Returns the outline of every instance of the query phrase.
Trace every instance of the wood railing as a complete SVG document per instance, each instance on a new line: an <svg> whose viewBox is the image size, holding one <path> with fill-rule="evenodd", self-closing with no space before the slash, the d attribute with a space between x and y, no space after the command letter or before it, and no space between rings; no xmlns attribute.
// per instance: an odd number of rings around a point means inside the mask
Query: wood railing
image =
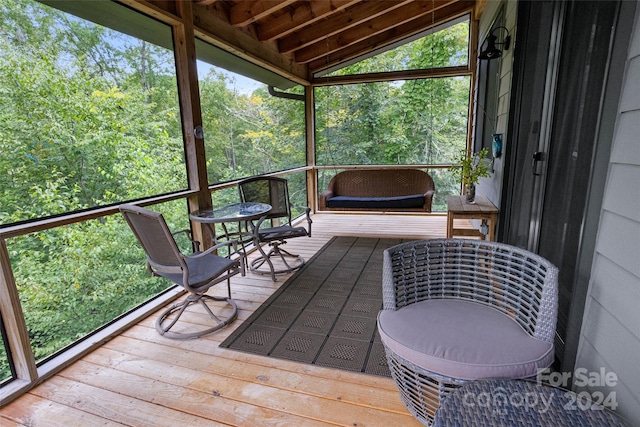
<svg viewBox="0 0 640 427"><path fill-rule="evenodd" d="M102 207L98 207L82 211L15 224L0 228L0 309L7 334L6 339L11 358L15 368L16 377L2 386L0 407L71 364L106 341L116 336L124 330L183 293L181 288L174 287L114 320L98 331L90 334L63 349L41 363L36 363L30 341L28 329L22 309L7 247L6 240L12 238L112 215L119 214L119 204ZM416 168L421 169L452 168L456 165L369 165L365 166L343 165L329 166L307 166L265 174L269 176L283 176L298 172L305 172L314 179L307 179L307 201L314 211L317 203L317 173L321 170L358 168L389 169L399 169ZM193 190L186 190L168 194L135 200L134 203L140 206L148 206L191 197L197 192ZM214 192L235 187L240 179L209 185L209 191ZM192 227L201 225L193 222Z"/></svg>
<svg viewBox="0 0 640 427"><path fill-rule="evenodd" d="M183 293L182 288L173 287L116 319L98 331L90 334L59 351L42 363L37 363L30 342L28 329L23 312L6 242L8 239L91 220L111 215L119 214L119 204L103 207L99 207L36 220L13 224L0 228L0 309L6 332L6 346L15 370L15 377L3 384L0 394L0 408L32 387L48 378L130 326ZM191 197L196 194L196 190L186 190L132 201L138 206L148 206ZM223 183L210 185L209 190L213 192L236 186L239 179ZM311 170L310 166L266 174L272 176L281 176ZM200 223L193 223L192 227L200 226Z"/></svg>

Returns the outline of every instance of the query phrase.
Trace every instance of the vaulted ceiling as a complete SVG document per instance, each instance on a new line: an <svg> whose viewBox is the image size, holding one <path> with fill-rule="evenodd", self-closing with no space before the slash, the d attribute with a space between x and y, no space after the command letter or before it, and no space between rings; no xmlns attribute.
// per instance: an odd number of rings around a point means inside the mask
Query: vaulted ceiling
<svg viewBox="0 0 640 427"><path fill-rule="evenodd" d="M311 81L314 73L407 38L469 12L478 5L474 0L261 0L192 0L193 19L196 36L268 68L282 70L304 80Z"/></svg>

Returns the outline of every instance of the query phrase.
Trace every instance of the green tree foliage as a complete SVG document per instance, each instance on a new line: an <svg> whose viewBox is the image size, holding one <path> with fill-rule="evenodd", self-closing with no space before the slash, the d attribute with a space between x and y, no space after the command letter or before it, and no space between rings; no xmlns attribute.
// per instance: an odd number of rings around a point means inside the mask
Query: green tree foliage
<svg viewBox="0 0 640 427"><path fill-rule="evenodd" d="M200 88L209 181L214 183L306 165L304 110L304 102L274 97L267 93L267 87L262 87L249 94L238 93L229 77L213 68L199 83ZM298 87L289 92L293 93L302 93L302 88Z"/></svg>
<svg viewBox="0 0 640 427"><path fill-rule="evenodd" d="M7 155L0 160L0 223L10 223L186 188L186 183L175 80L175 75L152 76L155 64L170 57L170 52L156 52L152 55L147 43L140 42L136 45L122 44L122 35L98 26L69 18L60 12L24 1L4 4L2 28L10 29L0 40L0 73L4 77L0 83L0 150ZM136 61L146 66L134 67ZM37 17L35 23L31 19L32 14Z"/></svg>
<svg viewBox="0 0 640 427"><path fill-rule="evenodd" d="M93 24L29 0L12 0L0 3L0 153L0 224L9 224L183 189L187 186L173 53L157 46ZM166 288L170 283L149 276L144 267L144 254L119 214L9 239L7 243L32 346L37 360L42 360ZM213 183L305 164L304 103L271 97L263 88L252 94L237 95L225 74L214 70L200 80L201 87L208 171ZM172 230L189 227L184 200L153 207L164 214ZM294 176L295 197L304 200L304 173ZM228 190L213 198L219 204L237 200L237 193ZM7 363L0 363L0 381L9 374ZM189 243L181 242L187 251Z"/></svg>
<svg viewBox="0 0 640 427"><path fill-rule="evenodd" d="M323 165L406 164L448 165L457 163L458 153L466 148L470 78L461 76L400 81L354 84L315 88L317 163ZM468 46L468 22L463 22L389 51L339 70L333 75L344 75L393 71L403 69L423 69L467 64ZM447 194L460 193L459 180L445 170L435 169L430 171L436 185L435 210L444 210ZM321 182L319 188L321 192L327 182Z"/></svg>
<svg viewBox="0 0 640 427"><path fill-rule="evenodd" d="M77 19L31 1L2 2L0 17L0 149L0 222L7 224L186 188L186 176L172 53L147 43ZM118 215L66 226L9 239L7 243L33 350L38 361L78 339L166 288L168 283L149 277L144 268L144 255L127 226ZM183 201L160 207L173 229L187 226ZM6 363L0 363L0 380L9 374Z"/></svg>
<svg viewBox="0 0 640 427"><path fill-rule="evenodd" d="M469 82L468 77L411 80L403 82L381 82L316 88L316 127L317 163L324 165L360 165L364 164L393 165L415 164L438 165L456 164L459 152L464 150L466 146ZM452 174L440 169L430 171L436 185L436 196L434 200L434 210L445 210L446 195L460 193L460 181ZM319 189L323 189L327 182L319 182Z"/></svg>

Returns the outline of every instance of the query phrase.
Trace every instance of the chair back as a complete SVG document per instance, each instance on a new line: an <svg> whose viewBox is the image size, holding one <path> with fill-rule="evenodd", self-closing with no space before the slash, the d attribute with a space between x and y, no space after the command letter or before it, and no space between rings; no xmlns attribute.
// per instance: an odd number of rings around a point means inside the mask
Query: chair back
<svg viewBox="0 0 640 427"><path fill-rule="evenodd" d="M147 260L150 266L164 272L178 272L187 268L179 249L163 217L160 213L155 212L133 205L128 204L120 206L120 211L147 255Z"/></svg>
<svg viewBox="0 0 640 427"><path fill-rule="evenodd" d="M385 250L383 265L383 308L395 310L415 302L432 299L462 299L490 306L513 318L530 336L550 342L554 341L558 303L558 269L552 263L538 255L517 247L501 243L478 240L452 239L433 239L403 243Z"/></svg>
<svg viewBox="0 0 640 427"><path fill-rule="evenodd" d="M238 183L239 194L242 202L254 202L270 204L272 208L266 216L269 219L286 218L288 223L291 224L291 212L287 180L282 178L272 177L257 177L244 180Z"/></svg>

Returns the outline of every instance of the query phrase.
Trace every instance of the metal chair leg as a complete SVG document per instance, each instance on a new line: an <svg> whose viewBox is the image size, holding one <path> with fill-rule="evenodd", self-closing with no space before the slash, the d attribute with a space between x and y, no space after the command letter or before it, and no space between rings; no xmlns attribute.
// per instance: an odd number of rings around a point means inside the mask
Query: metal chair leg
<svg viewBox="0 0 640 427"><path fill-rule="evenodd" d="M281 248L281 245L287 242L272 242L268 245L272 248L266 254L261 245L257 245L260 252L261 256L253 260L250 264L250 270L260 274L271 274L273 282L277 281L276 274L281 274L297 270L304 265L305 261L300 255L293 254ZM276 269L271 259L274 257L279 257L286 268ZM259 269L261 268L266 262L269 266L269 271ZM295 265L291 265L294 263L290 260L295 260ZM290 258L289 262L286 258Z"/></svg>

